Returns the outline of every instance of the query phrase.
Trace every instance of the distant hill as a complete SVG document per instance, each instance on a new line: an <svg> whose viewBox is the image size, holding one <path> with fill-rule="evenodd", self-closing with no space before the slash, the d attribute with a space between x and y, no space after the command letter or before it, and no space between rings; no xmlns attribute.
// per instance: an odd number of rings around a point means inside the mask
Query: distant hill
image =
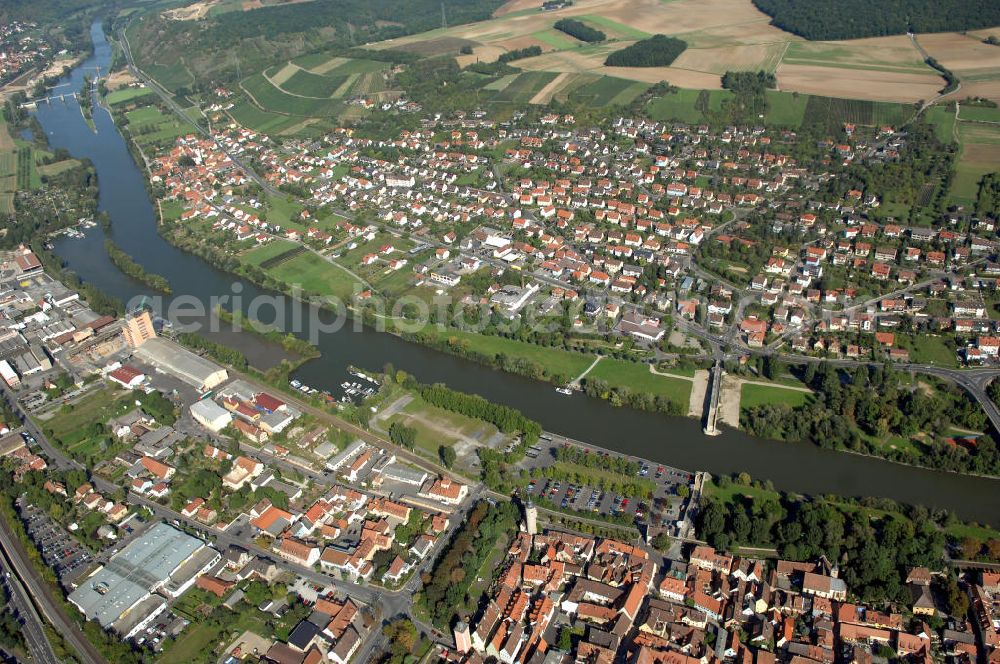
<svg viewBox="0 0 1000 664"><path fill-rule="evenodd" d="M313 0L306 2L266 6L252 11L231 11L197 21L173 20L158 14L146 16L128 31L134 54L140 65L171 91L203 82L234 80L238 69L245 75L311 51L353 47L441 27L443 19L450 26L487 19L505 0L409 0L401 4L399 0Z"/></svg>
<svg viewBox="0 0 1000 664"><path fill-rule="evenodd" d="M1000 1L996 0L752 0L761 11L772 17L772 23L779 28L811 40L837 40L900 34L912 31L920 33L970 30L1000 25Z"/></svg>

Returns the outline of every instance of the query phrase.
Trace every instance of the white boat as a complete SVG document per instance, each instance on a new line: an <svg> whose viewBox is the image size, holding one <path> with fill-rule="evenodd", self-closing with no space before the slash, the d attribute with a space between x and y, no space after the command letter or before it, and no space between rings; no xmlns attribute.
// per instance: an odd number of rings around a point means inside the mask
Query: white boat
<svg viewBox="0 0 1000 664"><path fill-rule="evenodd" d="M297 380L294 379L290 381L291 388L292 387L297 389L301 386L301 382Z"/></svg>
<svg viewBox="0 0 1000 664"><path fill-rule="evenodd" d="M556 388L556 391L561 394L566 395L571 395L573 394L573 390L568 387L562 387L560 388Z"/></svg>

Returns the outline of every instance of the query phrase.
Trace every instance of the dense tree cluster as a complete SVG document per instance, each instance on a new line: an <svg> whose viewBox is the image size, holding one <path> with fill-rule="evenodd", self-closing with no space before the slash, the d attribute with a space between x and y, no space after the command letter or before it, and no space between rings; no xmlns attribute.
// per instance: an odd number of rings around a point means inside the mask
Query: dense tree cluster
<svg viewBox="0 0 1000 664"><path fill-rule="evenodd" d="M388 432L391 443L411 450L415 447L416 441L417 430L413 427L405 425L400 422L392 422L389 427Z"/></svg>
<svg viewBox="0 0 1000 664"><path fill-rule="evenodd" d="M880 0L876 2L863 0L752 0L759 9L770 16L775 26L811 40L836 40L907 33L911 31L920 33L933 32L961 31L994 26L1000 23L1000 4L992 0Z"/></svg>
<svg viewBox="0 0 1000 664"><path fill-rule="evenodd" d="M646 67L669 66L687 47L686 42L680 39L658 34L651 37L637 42L625 48L609 54L605 62L606 66L637 67Z"/></svg>
<svg viewBox="0 0 1000 664"><path fill-rule="evenodd" d="M456 619L469 617L458 615L461 608L479 599L466 596L478 574L493 574L495 569L481 570L483 564L499 542L503 543L514 529L519 517L518 509L514 504L504 501L494 504L480 502L469 512L461 529L457 532L431 573L423 575L424 590L421 598L433 624L443 630L448 630Z"/></svg>
<svg viewBox="0 0 1000 664"><path fill-rule="evenodd" d="M587 42L600 42L606 40L606 34L602 31L591 27L576 19L566 18L556 22L553 27L579 40Z"/></svg>
<svg viewBox="0 0 1000 664"><path fill-rule="evenodd" d="M526 58L538 56L542 54L542 50L540 46L535 45L531 46L512 50L501 54L498 58L498 62L505 63Z"/></svg>
<svg viewBox="0 0 1000 664"><path fill-rule="evenodd" d="M932 391L902 385L898 374L890 367L858 367L852 373L837 369L824 362L818 368L813 363L806 367L805 382L817 391L817 399L794 409L785 405L769 404L747 409L742 414L741 423L750 435L794 441L810 441L823 447L864 452L911 463L950 470L1000 474L1000 455L991 435L980 436L972 450L942 441L952 425L980 431L986 425L984 412L960 388L941 383ZM883 441L892 436L908 438L921 433L920 454L888 446Z"/></svg>
<svg viewBox="0 0 1000 664"><path fill-rule="evenodd" d="M976 214L982 216L990 216L995 217L1000 216L1000 172L995 172L986 175L980 180L975 209Z"/></svg>
<svg viewBox="0 0 1000 664"><path fill-rule="evenodd" d="M818 499L808 500L768 493L751 497L737 491L731 500L708 499L698 519L698 536L721 550L738 545L775 546L783 559L814 561L823 556L841 567L841 575L852 592L867 600L910 600L906 594L905 577L912 566L941 567L945 540L943 532L923 508L912 508L909 515L899 512L896 504L879 501L876 510L869 511L856 505Z"/></svg>

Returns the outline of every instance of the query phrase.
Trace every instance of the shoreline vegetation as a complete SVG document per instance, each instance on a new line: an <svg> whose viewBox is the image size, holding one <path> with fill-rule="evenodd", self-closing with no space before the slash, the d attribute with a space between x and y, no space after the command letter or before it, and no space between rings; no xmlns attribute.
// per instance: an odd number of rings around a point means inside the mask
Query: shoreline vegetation
<svg viewBox="0 0 1000 664"><path fill-rule="evenodd" d="M104 245L111 262L125 275L153 289L166 294L172 294L172 289L166 278L160 275L148 272L126 252L110 239L106 239Z"/></svg>
<svg viewBox="0 0 1000 664"><path fill-rule="evenodd" d="M555 384L563 384L572 377L553 373L541 364L515 352L482 352L471 347L460 338L468 333L457 328L446 327L433 333L410 333L393 329L387 331L407 340L496 369ZM288 293L287 285L259 268L242 263L236 258L216 247L197 242L189 235L185 238L176 232L179 228L178 223L164 219L161 208L158 229L165 239L182 250L195 254L217 267L249 280L261 287ZM587 395L605 399L616 406L628 406L636 409L673 415L685 415L688 411L687 399L682 404L663 395L632 391L627 383L619 384L594 378L581 381L581 386ZM941 469L936 465L908 457L892 446L869 445L867 451L855 445L834 446L840 449L914 467ZM375 317L363 308L348 307L348 314L360 316L365 325L373 326ZM961 472L965 464L949 458L948 471ZM787 437L768 435L745 429L750 434L781 440L794 440ZM303 301L323 307L327 304L306 294ZM808 439L808 443L822 447L827 446L820 440ZM543 344L529 342L541 349L550 348ZM143 172L148 184L148 173L144 167ZM504 351L509 344L499 342ZM491 335L478 335L491 340ZM278 340L272 335L267 338L273 341ZM640 363L634 363L638 367L646 367ZM587 357L597 357L588 352ZM797 408L793 413L802 413Z"/></svg>
<svg viewBox="0 0 1000 664"><path fill-rule="evenodd" d="M321 353L316 346L290 333L285 333L260 321L247 317L241 312L232 312L218 305L213 313L223 322L242 332L248 332L262 339L280 346L285 350L301 357L304 361L321 357Z"/></svg>

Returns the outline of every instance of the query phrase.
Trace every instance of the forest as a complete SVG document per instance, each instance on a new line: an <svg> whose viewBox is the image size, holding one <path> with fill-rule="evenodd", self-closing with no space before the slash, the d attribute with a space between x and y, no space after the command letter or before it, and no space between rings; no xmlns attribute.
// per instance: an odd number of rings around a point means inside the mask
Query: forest
<svg viewBox="0 0 1000 664"><path fill-rule="evenodd" d="M753 0L756 7L772 18L772 25L810 40L837 40L899 34L911 31L919 33L961 31L989 27L1000 24L1000 4L992 0L881 0L874 2L867 0L812 0L805 2L798 0Z"/></svg>
<svg viewBox="0 0 1000 664"><path fill-rule="evenodd" d="M986 426L985 416L979 405L959 388L943 382L929 389L911 388L902 381L902 375L890 366L860 366L851 371L837 369L825 362L817 366L811 363L805 368L804 382L817 392L817 399L793 409L785 405L769 404L746 409L741 413L741 424L750 435L793 441L813 441L821 447L861 452L933 468L995 475L1000 474L1000 454L992 437L988 434L977 437L975 446L966 447L950 444L944 440L953 426L979 431ZM916 434L921 441L912 445L885 445L887 438L897 437L909 440Z"/></svg>
<svg viewBox="0 0 1000 664"><path fill-rule="evenodd" d="M605 65L610 66L635 67L647 67L668 66L686 49L687 45L683 40L659 34L637 42L623 49L611 53L605 61Z"/></svg>
<svg viewBox="0 0 1000 664"><path fill-rule="evenodd" d="M606 35L603 31L593 28L578 20L568 18L557 21L553 27L579 40L592 43L604 41L606 39Z"/></svg>

